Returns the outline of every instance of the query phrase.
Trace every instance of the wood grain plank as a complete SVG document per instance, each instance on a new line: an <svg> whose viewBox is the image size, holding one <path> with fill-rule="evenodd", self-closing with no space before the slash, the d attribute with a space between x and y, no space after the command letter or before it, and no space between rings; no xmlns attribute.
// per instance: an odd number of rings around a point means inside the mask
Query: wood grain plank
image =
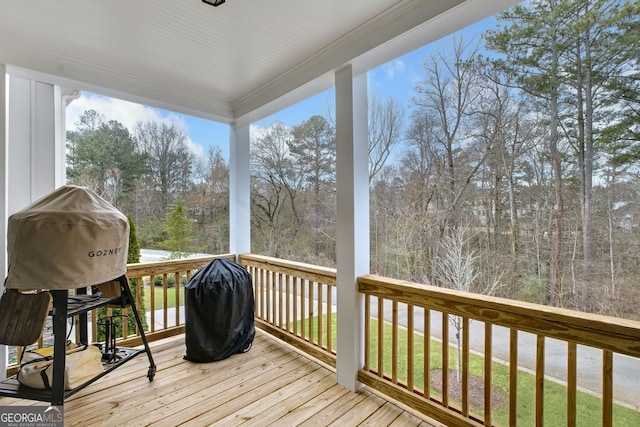
<svg viewBox="0 0 640 427"><path fill-rule="evenodd" d="M166 416L165 412L176 413L184 412L190 416L190 407L232 388L238 384L257 378L256 383L261 384L281 370L277 364L288 364L290 370L301 363L299 355L278 352L276 348L272 359L265 363L239 358L229 358L214 364L185 364L184 379L164 382L158 378L149 383L135 386L128 384L119 385L115 391L116 393L107 400L97 401L98 406L90 408L81 404L77 415L78 425L98 424L115 417L128 425L137 425L136 420L144 419L145 423ZM131 398L132 395L143 393L154 398L143 400ZM203 372L219 368L215 375L203 375ZM66 409L69 404L65 404L65 416L68 415Z"/></svg>
<svg viewBox="0 0 640 427"><path fill-rule="evenodd" d="M350 426L355 426L360 425L381 407L386 402L374 395L365 391L358 392L363 395L363 399L353 406L346 412L329 424L329 426L335 427Z"/></svg>
<svg viewBox="0 0 640 427"><path fill-rule="evenodd" d="M218 393L210 395L208 399L199 403L197 407L193 407L190 416L187 420L190 425L210 425L234 414L253 404L257 401L275 394L295 381L309 375L317 369L317 365L303 358L298 360L304 363L297 367L290 363L278 369L260 376L264 378L253 378L224 390L224 397ZM161 418L163 424L167 422L171 425L178 425L184 422L184 415L173 415ZM251 386L251 392L246 391ZM213 400L211 396L217 396ZM194 412L198 415L193 417Z"/></svg>
<svg viewBox="0 0 640 427"><path fill-rule="evenodd" d="M305 422L311 425L327 425L333 422L340 425L391 425L433 425L428 422L404 411L397 406L370 392L353 393L335 382L335 371L304 356L258 329L253 347L249 353L236 355L222 361L210 363L195 363L184 360L184 336L178 336L151 343L152 352L159 369L153 382L149 382L145 375L148 365L146 357L137 357L108 375L70 397L65 403L65 426L106 426L137 425L174 426L182 423L188 425L206 425L214 423L218 425L266 426L299 425ZM0 405L42 405L42 402L2 397Z"/></svg>
<svg viewBox="0 0 640 427"><path fill-rule="evenodd" d="M350 392L342 386L335 384L335 385L316 396L313 400L308 401L291 411L287 415L268 425L279 426L284 426L295 425L311 417L322 409L333 405L333 403L341 397Z"/></svg>
<svg viewBox="0 0 640 427"><path fill-rule="evenodd" d="M357 393L347 392L334 401L330 406L326 406L305 421L299 424L300 427L325 427L329 425L359 403L365 398L365 395L361 393Z"/></svg>
<svg viewBox="0 0 640 427"><path fill-rule="evenodd" d="M260 427L274 423L294 410L309 401L314 399L318 395L335 386L335 378L333 374L326 370L327 374L321 379L311 383L307 380L299 380L296 382L304 381L305 387L298 392L280 400L280 393L273 401L274 405L267 409L238 424L244 427ZM288 388L293 390L293 386ZM223 426L226 424L219 424Z"/></svg>
<svg viewBox="0 0 640 427"><path fill-rule="evenodd" d="M371 415L364 421L359 426L365 427L369 427L388 426L393 422L401 415L403 411L398 407L386 401L378 410Z"/></svg>

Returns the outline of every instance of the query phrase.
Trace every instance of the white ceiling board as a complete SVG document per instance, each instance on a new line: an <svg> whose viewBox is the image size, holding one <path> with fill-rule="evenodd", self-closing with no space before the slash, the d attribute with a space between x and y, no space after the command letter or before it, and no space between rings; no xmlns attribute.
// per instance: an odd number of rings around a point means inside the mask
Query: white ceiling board
<svg viewBox="0 0 640 427"><path fill-rule="evenodd" d="M385 63L396 51L398 56L411 50L400 39L461 4L489 10L514 1L412 0L230 0L216 8L195 0L109 0L97 1L75 0L0 0L0 62L55 76L109 92L166 105L176 105L175 109L199 112L202 117L215 117L227 122L243 117L253 116L297 88L302 86L304 96L327 86L327 74L348 62L365 68ZM385 48L385 43L393 43L394 49ZM319 83L309 83L323 76Z"/></svg>

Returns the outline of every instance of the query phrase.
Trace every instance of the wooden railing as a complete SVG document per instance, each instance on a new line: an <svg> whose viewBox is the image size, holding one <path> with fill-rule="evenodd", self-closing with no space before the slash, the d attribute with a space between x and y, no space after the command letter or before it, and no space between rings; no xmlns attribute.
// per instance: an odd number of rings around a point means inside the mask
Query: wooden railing
<svg viewBox="0 0 640 427"><path fill-rule="evenodd" d="M299 263L269 257L247 254L242 254L238 262L247 267L254 280L255 310L256 325L262 329L335 368L336 361L335 334L335 310L334 306L336 279L336 270L307 264Z"/></svg>
<svg viewBox="0 0 640 427"><path fill-rule="evenodd" d="M509 426L521 425L518 416L518 377L525 374L519 369L519 337L528 333L534 334L534 388L533 417L536 425L542 425L545 411L545 341L556 339L566 343L566 425L575 425L576 419L578 344L602 350L601 424L607 426L612 425L613 391L612 362L614 354L640 357L640 322L625 320L427 286L367 274L358 279L359 291L365 295L365 364L358 377L359 381L448 425L494 425L495 403L493 398L495 366L505 367L508 378L507 402ZM476 323L474 330L484 335L484 346L478 353L470 349L471 321ZM497 344L508 347L508 358L499 365L495 364L493 353ZM446 370L456 370L453 360L458 354L460 358L459 382L460 392L452 393L453 385L459 386L456 377L452 380ZM480 405L473 406L470 397L478 389L472 389L472 379L478 379L481 387ZM494 343L494 333L498 326L509 328L504 342ZM450 346L452 331L459 334L460 346ZM471 358L481 358L473 363L474 369L483 371L479 376L471 373ZM434 340L431 336L440 334L441 341Z"/></svg>
<svg viewBox="0 0 640 427"><path fill-rule="evenodd" d="M578 371L583 368L578 354L585 345L600 352L601 391L596 391L602 425L608 426L614 423L614 359L623 355L640 358L640 322L582 313L556 308L438 288L371 275L358 277L358 291L364 295L364 366L358 371L358 381L447 425L520 425L522 400L520 379L531 374L532 397L528 403L531 424L542 425L545 415L545 388L549 387L545 372L548 362L558 355L549 355L553 343L564 342L565 372L562 385L566 425L576 425L577 401L581 400ZM243 254L237 259L253 277L256 326L331 366L336 366L336 270L257 255ZM142 295L146 292L148 329L146 336L151 341L184 332L184 285L194 271L218 257L236 258L229 254L201 258L128 265L127 275L136 296L136 307L142 308ZM122 346L140 345L140 336L123 325ZM494 393L496 376L504 376L503 404L500 409ZM529 353L533 364L523 371L523 357ZM525 347L522 338L531 338L532 346ZM639 386L638 372L629 372ZM97 336L93 312L92 336ZM13 374L17 367L13 364L6 373Z"/></svg>

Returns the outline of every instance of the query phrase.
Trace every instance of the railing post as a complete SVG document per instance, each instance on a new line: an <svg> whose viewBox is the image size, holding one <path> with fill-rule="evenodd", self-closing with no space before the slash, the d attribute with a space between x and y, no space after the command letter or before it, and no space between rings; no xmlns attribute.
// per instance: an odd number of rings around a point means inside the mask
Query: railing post
<svg viewBox="0 0 640 427"><path fill-rule="evenodd" d="M357 276L369 273L369 194L368 171L367 104L367 90L366 73L356 74L350 65L337 70L335 74L336 102L336 152L337 204L337 356L336 364L338 383L354 391L362 387L357 379L358 369L362 367L364 362L364 338L363 297L357 290Z"/></svg>

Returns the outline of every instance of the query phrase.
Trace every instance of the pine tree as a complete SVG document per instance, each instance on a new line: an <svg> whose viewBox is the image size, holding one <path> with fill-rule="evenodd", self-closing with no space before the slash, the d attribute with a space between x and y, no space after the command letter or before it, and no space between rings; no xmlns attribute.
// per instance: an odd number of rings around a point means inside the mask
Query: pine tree
<svg viewBox="0 0 640 427"><path fill-rule="evenodd" d="M163 249L171 252L170 258L180 258L194 252L193 242L194 240L192 233L192 223L187 216L187 213L181 198L179 198L174 206L168 214L165 221L165 232L169 237L158 245Z"/></svg>

